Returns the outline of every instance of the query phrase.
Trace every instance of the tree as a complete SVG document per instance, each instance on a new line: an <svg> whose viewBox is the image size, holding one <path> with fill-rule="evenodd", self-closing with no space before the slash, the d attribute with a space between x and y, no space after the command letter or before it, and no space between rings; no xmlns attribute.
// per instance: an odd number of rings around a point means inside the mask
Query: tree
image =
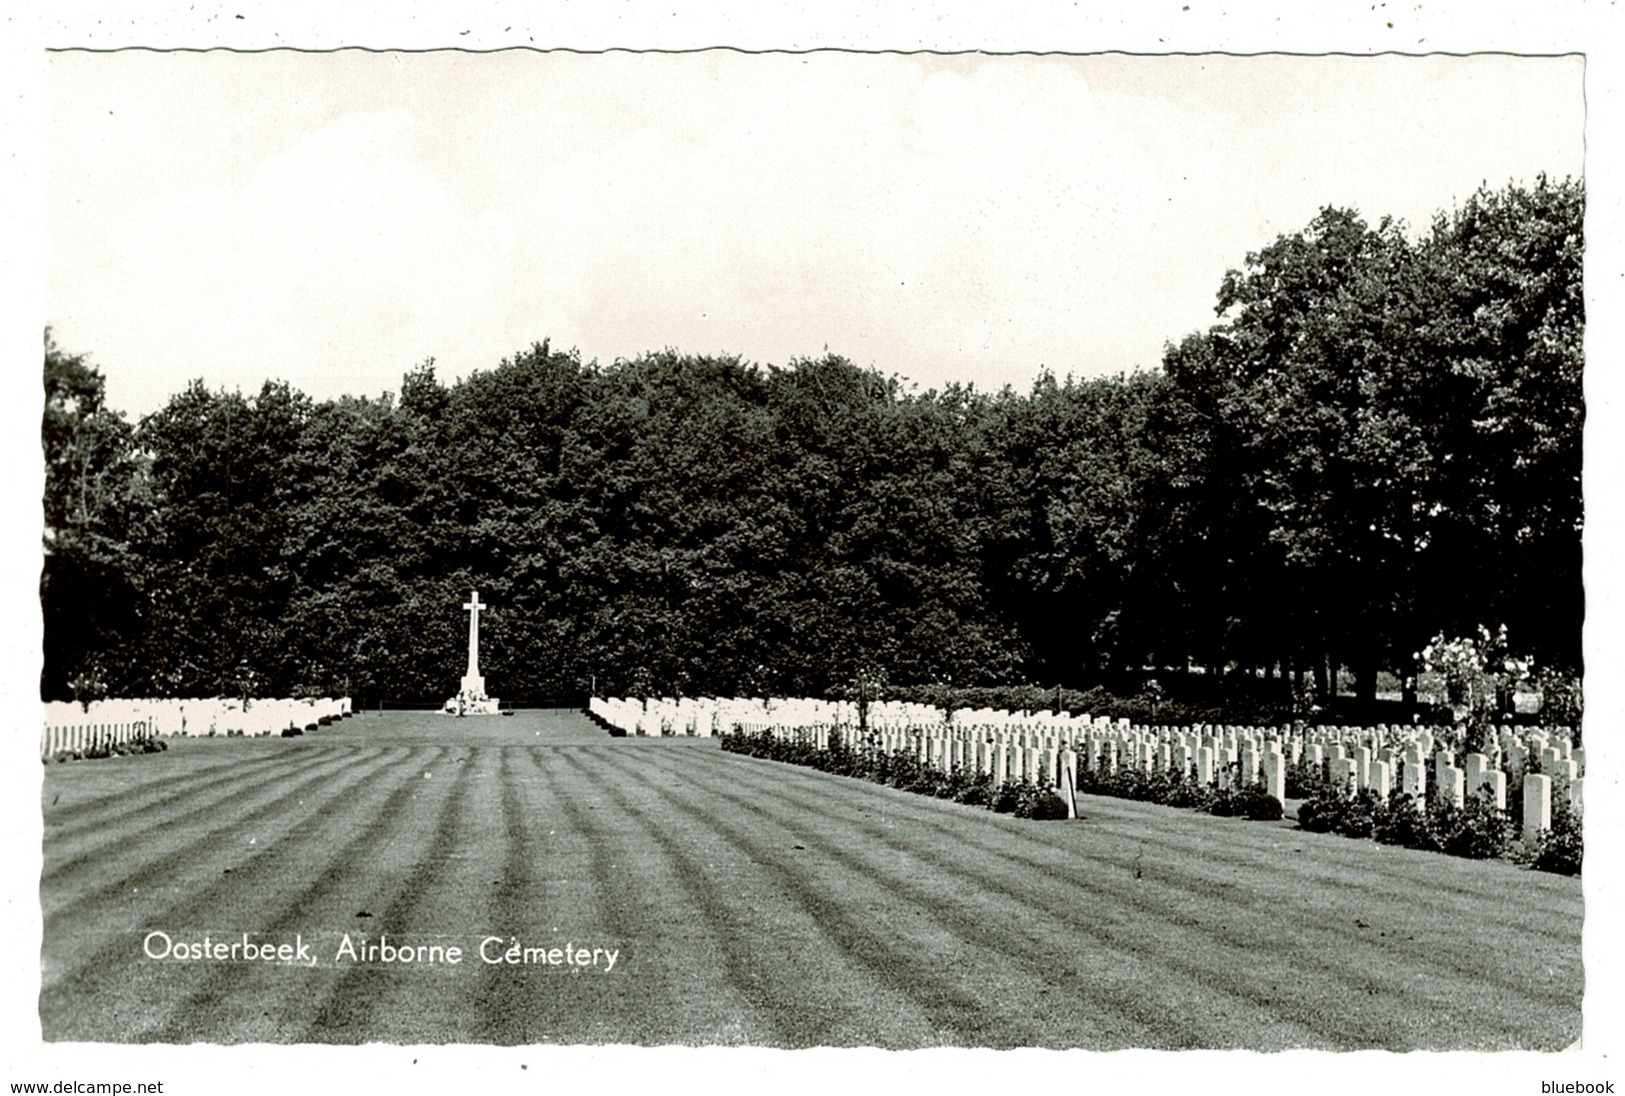
<svg viewBox="0 0 1625 1096"><path fill-rule="evenodd" d="M289 532L295 480L289 474L310 409L308 399L281 383L267 382L252 400L237 393L210 393L198 380L141 423L136 439L150 459L152 514L140 546L149 578L146 602L146 659L156 689L222 695L232 692L239 664L254 667L264 688L284 694L297 679L297 647L286 630L293 577L283 551Z"/></svg>
<svg viewBox="0 0 1625 1096"><path fill-rule="evenodd" d="M1438 486L1426 582L1436 631L1466 635L1482 618L1507 622L1514 646L1545 663L1578 673L1584 605L1581 546L1584 518L1582 479L1585 403L1583 387L1583 187L1576 181L1554 183L1541 176L1534 187L1478 192L1453 214L1437 218L1423 249L1431 290L1424 334L1434 367L1417 397L1438 411L1429 435Z"/></svg>
<svg viewBox="0 0 1625 1096"><path fill-rule="evenodd" d="M140 522L145 500L143 467L134 450L131 429L121 416L105 408L105 378L84 356L69 354L57 346L48 327L44 336L44 410L41 430L46 482L43 502L44 560L41 580L44 644L41 689L44 699L61 699L128 687L129 646L138 640L143 579L131 545L132 531Z"/></svg>

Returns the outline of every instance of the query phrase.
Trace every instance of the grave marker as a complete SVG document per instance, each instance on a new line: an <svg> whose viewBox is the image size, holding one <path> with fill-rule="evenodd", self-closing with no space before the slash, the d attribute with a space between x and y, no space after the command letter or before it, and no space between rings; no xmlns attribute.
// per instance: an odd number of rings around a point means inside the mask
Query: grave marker
<svg viewBox="0 0 1625 1096"><path fill-rule="evenodd" d="M1522 838L1525 843L1533 843L1539 831L1550 829L1551 821L1552 782L1550 777L1540 774L1531 774L1524 777L1524 786Z"/></svg>

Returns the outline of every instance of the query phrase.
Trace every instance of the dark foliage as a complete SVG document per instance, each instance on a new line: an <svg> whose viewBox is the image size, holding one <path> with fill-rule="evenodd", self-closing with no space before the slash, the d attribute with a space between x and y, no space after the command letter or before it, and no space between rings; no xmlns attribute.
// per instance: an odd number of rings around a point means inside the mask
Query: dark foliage
<svg viewBox="0 0 1625 1096"><path fill-rule="evenodd" d="M1370 837L1374 829L1376 811L1380 803L1375 794L1368 790L1352 793L1345 787L1328 783L1298 807L1298 823L1300 828L1313 832L1328 832L1350 837Z"/></svg>
<svg viewBox="0 0 1625 1096"><path fill-rule="evenodd" d="M1580 670L1583 189L1547 182L1477 194L1414 243L1397 226L1333 208L1249 256L1219 286L1217 324L1170 344L1159 370L1086 380L1042 377L1027 394L954 386L924 393L835 356L774 366L664 351L600 366L541 343L448 386L425 361L391 394L316 402L274 380L249 395L192 385L134 426L104 406L100 371L46 339L44 359L44 696L342 694L439 703L461 675L462 602L475 586L491 608L482 622L483 670L498 696L558 699L600 695L832 695L874 681L890 696L1017 710L1065 709L1152 723L1323 721L1338 709L1337 668L1350 666L1361 712L1376 714L1376 672L1406 677L1429 637L1504 620L1519 652L1557 670ZM1553 691L1553 711L1578 707Z"/></svg>
<svg viewBox="0 0 1625 1096"><path fill-rule="evenodd" d="M1258 785L1218 791L1206 809L1213 814L1226 817L1237 817L1252 821L1279 821L1285 812L1282 803Z"/></svg>
<svg viewBox="0 0 1625 1096"><path fill-rule="evenodd" d="M1583 858L1583 829L1581 816L1566 802L1553 804L1550 827L1538 833L1531 865L1533 869L1567 875L1580 875Z"/></svg>
<svg viewBox="0 0 1625 1096"><path fill-rule="evenodd" d="M1381 843L1475 859L1491 859L1507 855L1512 847L1513 827L1509 812L1496 807L1490 795L1481 792L1466 796L1462 808L1435 796L1419 802L1413 796L1399 791L1382 800L1367 788L1353 794L1344 788L1328 786L1299 806L1299 827L1314 832L1330 832L1353 838L1372 838Z"/></svg>

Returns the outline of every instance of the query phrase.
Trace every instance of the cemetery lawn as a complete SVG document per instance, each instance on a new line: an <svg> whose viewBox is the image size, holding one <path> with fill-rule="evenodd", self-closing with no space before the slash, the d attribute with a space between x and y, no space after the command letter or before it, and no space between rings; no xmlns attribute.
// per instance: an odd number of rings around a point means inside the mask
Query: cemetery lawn
<svg viewBox="0 0 1625 1096"><path fill-rule="evenodd" d="M1385 846L1121 800L1082 797L1083 822L1028 822L797 767L721 752L710 739L611 739L574 712L521 712L514 718L455 719L427 713L367 714L298 739L174 739L167 754L45 766L41 1020L45 1040L111 1042L719 1044L1133 1048L1562 1049L1581 1037L1583 899L1579 880ZM183 943L303 944L314 962L148 959L143 942L155 931ZM357 950L386 934L392 947L463 949L461 962L367 962L338 957L346 936ZM501 958L516 942L544 962L486 964L480 942L488 953Z"/></svg>

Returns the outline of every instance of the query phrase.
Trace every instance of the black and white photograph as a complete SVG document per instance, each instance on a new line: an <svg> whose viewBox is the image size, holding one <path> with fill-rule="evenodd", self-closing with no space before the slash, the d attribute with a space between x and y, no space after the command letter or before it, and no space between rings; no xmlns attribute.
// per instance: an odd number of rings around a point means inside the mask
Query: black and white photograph
<svg viewBox="0 0 1625 1096"><path fill-rule="evenodd" d="M497 1092L691 1075L741 1089L787 1069L835 1084L1182 1086L1203 1082L1596 1093L1617 1082L1609 917L1618 781L1611 761L1612 355L1620 267L1612 7L1541 21L1493 7L1473 32L1418 7L1325 5L1321 21L1187 4L1121 23L1102 14L952 23L648 23L425 8L391 23L290 22L257 5L113 23L40 21L17 117L21 294L11 374L12 804L12 1092L205 1092L247 1072L246 1091L487 1083Z"/></svg>

